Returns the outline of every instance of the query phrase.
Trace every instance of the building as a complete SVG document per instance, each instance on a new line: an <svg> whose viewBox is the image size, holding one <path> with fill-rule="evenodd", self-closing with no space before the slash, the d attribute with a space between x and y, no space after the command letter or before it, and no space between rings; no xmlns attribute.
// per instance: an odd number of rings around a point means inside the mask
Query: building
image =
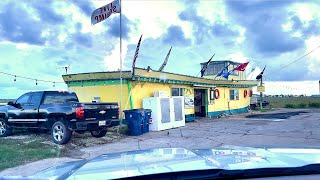
<svg viewBox="0 0 320 180"><path fill-rule="evenodd" d="M250 99L249 94L253 87L257 85L256 81L245 80L245 76L240 73L232 75L232 80L215 80L207 78L215 73L207 73L206 77L202 78L166 72L161 72L148 69L134 68L134 74L130 71L122 71L123 80L122 85L122 94L123 110L131 109L142 108L142 98L149 97L153 97L155 92L159 91L164 92L169 96L185 96L185 107L186 121L190 121L194 120L196 116L203 117L217 117L223 113L230 114L243 112L247 111L250 105ZM70 90L76 92L81 102L90 102L96 100L103 102L120 102L120 71L113 72L98 72L64 75L63 78Z"/></svg>

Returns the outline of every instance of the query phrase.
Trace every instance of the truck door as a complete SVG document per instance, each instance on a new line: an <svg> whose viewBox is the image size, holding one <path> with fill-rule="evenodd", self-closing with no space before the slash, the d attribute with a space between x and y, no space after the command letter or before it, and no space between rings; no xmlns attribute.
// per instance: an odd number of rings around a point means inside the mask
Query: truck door
<svg viewBox="0 0 320 180"><path fill-rule="evenodd" d="M31 121L40 122L45 121L45 119L39 119L39 108L42 97L43 92L34 92L31 97L30 102L25 108L25 110L27 114L27 118L33 120Z"/></svg>
<svg viewBox="0 0 320 180"><path fill-rule="evenodd" d="M28 105L29 101L31 97L31 93L26 93L18 98L15 102L15 107L13 107L13 106L8 109L8 121L14 123L19 123L28 121L27 115L25 109Z"/></svg>

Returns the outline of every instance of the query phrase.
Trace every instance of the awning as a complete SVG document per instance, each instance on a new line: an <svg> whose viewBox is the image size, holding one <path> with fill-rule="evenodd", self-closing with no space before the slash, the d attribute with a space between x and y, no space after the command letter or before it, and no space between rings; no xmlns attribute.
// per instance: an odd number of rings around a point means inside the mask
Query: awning
<svg viewBox="0 0 320 180"><path fill-rule="evenodd" d="M214 88L217 86L213 85L204 85L194 84L193 86L196 88Z"/></svg>

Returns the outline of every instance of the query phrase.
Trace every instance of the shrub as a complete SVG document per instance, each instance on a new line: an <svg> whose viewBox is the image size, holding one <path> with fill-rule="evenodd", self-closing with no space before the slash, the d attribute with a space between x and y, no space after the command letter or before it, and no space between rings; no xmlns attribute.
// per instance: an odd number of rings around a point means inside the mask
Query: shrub
<svg viewBox="0 0 320 180"><path fill-rule="evenodd" d="M300 105L299 103L297 107L300 108L306 108L307 106L308 105L304 103L300 103Z"/></svg>
<svg viewBox="0 0 320 180"><path fill-rule="evenodd" d="M320 103L309 103L309 107L312 108L320 108Z"/></svg>
<svg viewBox="0 0 320 180"><path fill-rule="evenodd" d="M295 105L293 104L287 104L286 103L285 108L295 108Z"/></svg>

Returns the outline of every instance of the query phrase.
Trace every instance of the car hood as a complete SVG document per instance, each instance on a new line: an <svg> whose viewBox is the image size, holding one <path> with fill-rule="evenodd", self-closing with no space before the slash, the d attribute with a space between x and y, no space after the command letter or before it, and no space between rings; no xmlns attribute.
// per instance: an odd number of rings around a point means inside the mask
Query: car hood
<svg viewBox="0 0 320 180"><path fill-rule="evenodd" d="M214 169L237 170L264 168L295 167L299 167L307 165L320 163L320 149L312 148L257 148L230 146L224 146L213 149L206 149L190 150L182 148L164 148L115 153L102 155L90 160L82 160L73 162L69 162L58 166L47 169L32 176L37 178L54 179L59 178L64 179L68 178L73 179L89 179L94 177L94 179L106 179L106 177L110 179L129 177L153 174L187 171Z"/></svg>
<svg viewBox="0 0 320 180"><path fill-rule="evenodd" d="M7 105L3 105L5 106L0 106L0 112L6 112L9 106Z"/></svg>

